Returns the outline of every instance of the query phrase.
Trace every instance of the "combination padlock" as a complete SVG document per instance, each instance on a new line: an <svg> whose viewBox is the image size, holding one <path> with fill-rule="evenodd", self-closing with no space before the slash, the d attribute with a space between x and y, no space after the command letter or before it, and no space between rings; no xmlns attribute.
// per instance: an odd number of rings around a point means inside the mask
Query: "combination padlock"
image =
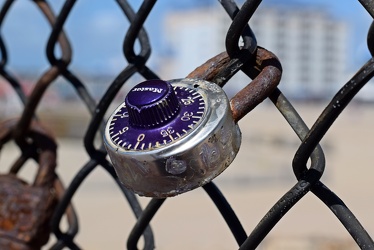
<svg viewBox="0 0 374 250"><path fill-rule="evenodd" d="M49 236L51 231L49 223L57 201L56 193L53 188L56 177L55 171L56 163L56 144L54 140L51 136L39 123L33 122L29 131L27 134L28 140L23 142L28 144L27 149L23 147L23 150L30 150L29 153L37 159L39 164L36 176L33 185L19 178L15 173L4 174L0 175L0 249L32 250L39 249L48 242ZM12 138L12 131L16 124L17 120L14 120L3 123L0 127L0 148L8 141Z"/></svg>
<svg viewBox="0 0 374 250"><path fill-rule="evenodd" d="M238 126L233 120L228 98L223 90L214 83L202 80L190 79L169 80L171 81L151 80L140 83L130 90L123 103L117 108L109 118L106 126L104 138L105 146L118 176L123 185L140 195L159 198L174 196L201 186L207 183L217 176L228 167L235 157L239 149L241 141L241 133Z"/></svg>

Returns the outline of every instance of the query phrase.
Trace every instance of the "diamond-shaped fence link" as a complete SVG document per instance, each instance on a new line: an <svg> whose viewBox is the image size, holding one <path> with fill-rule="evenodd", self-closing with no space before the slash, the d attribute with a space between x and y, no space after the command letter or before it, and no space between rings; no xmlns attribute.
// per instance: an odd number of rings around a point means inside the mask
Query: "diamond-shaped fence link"
<svg viewBox="0 0 374 250"><path fill-rule="evenodd" d="M262 1L256 0L248 0L240 7L232 0L221 0L222 11L226 11L232 21L225 38L226 52L215 57L191 73L188 77L208 80L222 86L234 75L241 70L247 76L250 84L234 96L230 101L235 121L239 121L259 103L268 97L300 139L300 145L295 154L292 164L292 170L296 178L295 184L277 201L253 230L247 233L235 212L217 185L211 182L202 187L213 202L226 222L240 249L255 249L289 210L309 193L313 194L328 207L349 233L361 249L374 249L374 242L358 220L343 202L344 197L339 197L320 180L325 168L325 160L323 151L319 143L336 119L360 90L374 76L374 62L372 58L338 91L310 129L306 125L292 104L277 87L281 77L282 69L279 61L273 54L257 45L255 34L248 25L249 21ZM156 0L144 0L138 10L134 10L126 0L117 0L118 6L128 20L129 24L123 44L122 52L128 63L107 86L98 102L88 91L87 85L68 67L74 57L69 40L69 34L64 32L64 26L77 0L66 0L58 13L54 13L48 2L44 0L33 0L36 8L29 11L39 10L51 27L48 41L40 41L46 44L46 55L50 66L36 81L30 94L26 94L14 73L14 69L8 68L8 55L14 53L8 49L0 32L0 46L1 54L0 75L13 89L24 105L21 116L11 130L6 140L1 140L1 146L5 146L6 142L13 140L21 150L20 156L11 167L10 173L17 173L29 158L36 159L36 153L31 149L36 146L29 138L29 129L33 121L40 121L36 111L48 89L55 83L58 77L64 78L74 89L90 115L90 120L83 139L84 149L90 158L83 166L77 167L78 171L70 183L64 187L57 177L55 187L58 201L50 221L51 231L57 241L52 244L51 249L81 249L75 238L79 231L78 222L79 211L75 210L72 201L78 190L91 175L94 169L101 168L108 172L123 194L136 218L136 222L127 238L127 249L137 249L140 238L144 237L144 249L154 249L157 235L151 228L152 220L167 199L151 199L145 208L141 206L136 195L122 186L108 158L102 142L97 143L97 138L102 138L105 122L105 115L116 96L136 73L147 79L159 79L156 73L146 65L151 55L150 39L143 25L156 4ZM0 29L6 25L5 17L12 14L11 7L17 0L5 0L1 8L0 17ZM370 1L359 0L361 4L373 17L374 3ZM369 29L368 40L369 51L373 52L373 26ZM67 228L60 228L65 215L67 219ZM60 51L59 55L55 54L58 47ZM64 171L62 165L58 171Z"/></svg>

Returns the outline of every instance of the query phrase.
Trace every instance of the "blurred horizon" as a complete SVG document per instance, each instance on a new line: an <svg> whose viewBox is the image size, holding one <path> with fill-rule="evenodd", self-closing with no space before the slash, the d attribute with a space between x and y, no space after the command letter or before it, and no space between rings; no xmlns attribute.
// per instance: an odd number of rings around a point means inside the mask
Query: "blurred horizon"
<svg viewBox="0 0 374 250"><path fill-rule="evenodd" d="M344 85L370 56L366 44L366 35L371 22L370 16L358 1L313 1L291 0L283 1L269 0L261 4L249 23L254 30L258 44L275 53L280 59L284 70L280 88L290 100L302 102L325 102L331 98L338 89ZM152 50L147 66L163 79L182 78L210 58L223 51L226 33L231 21L218 1L208 0L201 1L195 0L168 1L164 0L156 3L145 24ZM115 1L94 1L82 0L76 2L63 28L72 46L72 61L69 68L86 86L95 100L99 101L102 95L115 78L126 66L127 62L123 54L123 43L129 23L125 16ZM20 82L26 94L30 93L36 81L50 67L46 54L46 47L51 29L44 17L32 1L15 1L3 21L1 33L6 48L8 59L6 67ZM41 111L49 113L62 112L61 103L76 103L79 99L75 89L60 76L49 88L41 103ZM21 113L22 105L19 99L5 79L0 78L0 116L6 118ZM327 43L330 37L325 38L327 46L324 50L340 46L344 56L337 58L332 54L314 61L314 45L319 42L316 31L326 34L337 34L332 45ZM249 78L239 72L225 88L230 98L249 82ZM282 51L285 45L309 47L309 54L300 54L304 59L308 59L309 63L298 67L299 61L289 62L289 58L297 58L298 54L287 57L287 53L295 51L295 47L288 48L287 52ZM354 100L358 102L374 103L374 84L368 83ZM276 33L282 26L277 24L277 20L290 24L303 22L304 10L312 13L311 23L302 23L300 28L293 33L293 28L285 28L283 33ZM122 102L129 88L142 80L141 75L137 74L132 77L116 97L115 103ZM318 31L318 25L329 25L330 22L345 31L340 37L337 31ZM59 13L65 1L57 0L50 3L55 13ZM278 17L267 25L264 20L269 21L272 9L279 9ZM311 71L310 67L321 64L324 58L333 61ZM140 3L133 0L129 2L136 11L140 7ZM309 44L287 36L298 36L307 41L310 40ZM88 118L83 104L80 117ZM55 50L58 57L60 52L57 45ZM332 83L325 82L324 79L333 80ZM262 20L261 15L270 15ZM320 69L321 78L316 78ZM340 68L335 68L336 64L342 64ZM196 16L195 20L188 15ZM1 6L6 1L0 1ZM137 43L135 51L139 50ZM314 30L308 31L309 26ZM269 36L265 31L274 35ZM326 76L321 75L325 70Z"/></svg>
<svg viewBox="0 0 374 250"><path fill-rule="evenodd" d="M129 23L125 16L115 2L89 1L77 1L64 27L73 49L73 60L70 67L83 74L106 74L111 75L117 73L127 64L122 52L122 45ZM45 49L51 29L45 19L33 3L28 1L15 1L5 18L2 28L2 35L9 54L9 60L8 67L23 71L26 74L39 73L48 66ZM359 2L349 1L342 2L337 0L329 1L311 1L293 0L281 1L272 0L262 2L259 9L270 5L311 7L327 11L330 15L348 22L354 32L353 40L358 40L357 46L352 48L350 52L356 54L352 59L354 65L367 60L369 55L366 45L366 40L362 39L367 33L371 18ZM165 39L168 35L164 25L164 20L170 13L211 7L220 7L225 12L218 1L208 0L201 1L193 0L170 1L164 0L156 3L154 8L144 24L153 50L150 60L151 67L157 67L157 58L167 53ZM64 0L57 0L49 3L57 14L63 6ZM135 10L139 8L139 4L135 1L129 1ZM5 2L1 1L0 6ZM225 37L221 37L224 42Z"/></svg>

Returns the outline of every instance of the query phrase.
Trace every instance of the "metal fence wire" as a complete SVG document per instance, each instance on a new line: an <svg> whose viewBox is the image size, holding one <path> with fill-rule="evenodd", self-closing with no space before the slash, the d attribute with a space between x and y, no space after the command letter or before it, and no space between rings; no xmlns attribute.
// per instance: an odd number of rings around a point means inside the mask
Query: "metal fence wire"
<svg viewBox="0 0 374 250"><path fill-rule="evenodd" d="M222 7L233 20L225 37L226 52L214 57L191 73L188 77L208 80L222 86L237 72L242 71L252 80L249 85L236 94L230 101L235 121L238 121L265 99L269 98L298 136L301 142L292 162L292 169L296 178L294 186L277 201L253 230L248 234L244 229L235 212L213 181L203 186L226 222L240 249L255 249L288 211L308 193L312 193L328 207L349 233L361 249L374 249L374 242L355 216L338 196L320 181L325 169L324 153L319 143L336 119L360 90L374 76L374 58L368 60L349 81L338 91L310 129L306 125L288 100L277 87L281 77L282 69L277 57L265 49L257 46L255 35L247 24L262 1L256 0L246 0L240 8L233 0L219 0ZM10 172L16 173L29 158L36 159L38 151L33 150L38 144L37 137L30 139L30 132L33 122L40 122L36 111L45 93L55 81L57 77L63 77L75 90L89 111L91 118L84 137L84 147L90 158L88 162L82 166L65 189L58 180L54 185L59 198L50 221L51 228L56 240L50 249L80 249L79 243L74 239L78 232L77 213L71 204L78 189L96 168L103 168L110 174L127 201L137 219L127 240L127 249L137 249L140 238L144 237L144 249L155 249L154 234L151 228L151 221L166 199L152 198L143 210L136 195L122 186L118 179L102 143L98 145L95 141L104 131L104 117L117 94L133 75L139 74L146 79L159 79L156 73L146 65L151 55L151 48L149 38L143 25L156 4L156 0L144 0L137 11L125 0L117 0L118 6L127 18L130 24L123 42L123 53L128 63L107 88L97 103L87 89L87 85L68 67L73 57L70 43L64 30L65 23L77 1L73 0L66 0L59 13L55 14L46 0L33 0L35 4L51 25L51 30L46 47L46 53L50 66L37 80L31 93L26 95L16 77L8 68L8 50L0 32L0 46L1 54L0 73L5 82L11 86L24 104L23 112L19 119L8 127L11 132L6 140L1 140L1 146L12 139L20 148L22 153L11 168ZM0 28L4 26L5 17L12 14L11 7L15 0L6 0L1 8L0 17ZM368 50L374 55L374 30L373 25L368 32ZM367 0L359 0L363 7L374 17L374 2ZM63 230L60 225L65 215L69 226ZM140 44L140 50L135 50L135 42ZM60 49L60 55L56 55L56 47ZM309 168L307 163L309 158L311 163Z"/></svg>

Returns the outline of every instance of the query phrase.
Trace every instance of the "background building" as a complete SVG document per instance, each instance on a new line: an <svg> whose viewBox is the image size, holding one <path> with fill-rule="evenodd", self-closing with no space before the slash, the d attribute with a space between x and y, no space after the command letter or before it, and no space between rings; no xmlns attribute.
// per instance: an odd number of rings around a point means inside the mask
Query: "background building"
<svg viewBox="0 0 374 250"><path fill-rule="evenodd" d="M333 17L326 9L310 6L291 4L270 4L261 6L249 22L256 36L258 45L270 50L278 56L282 64L284 71L280 88L292 98L303 99L318 99L328 97L342 85L347 78L348 51L350 30L347 22ZM171 13L166 17L164 27L168 34L165 38L169 47L167 64L165 63L164 73L172 78L182 77L186 75L196 67L215 55L225 50L224 44L227 31L231 21L228 16L220 6L211 6L213 7ZM243 75L235 80L242 86L248 83L248 78Z"/></svg>
<svg viewBox="0 0 374 250"><path fill-rule="evenodd" d="M164 37L167 49L166 53L165 66L162 72L172 78L178 78L186 76L190 72L201 64L215 55L225 50L225 37L230 24L230 19L221 6L213 5L215 6L202 8L185 10L175 10L169 13L165 16L164 29L164 33L168 35Z"/></svg>

